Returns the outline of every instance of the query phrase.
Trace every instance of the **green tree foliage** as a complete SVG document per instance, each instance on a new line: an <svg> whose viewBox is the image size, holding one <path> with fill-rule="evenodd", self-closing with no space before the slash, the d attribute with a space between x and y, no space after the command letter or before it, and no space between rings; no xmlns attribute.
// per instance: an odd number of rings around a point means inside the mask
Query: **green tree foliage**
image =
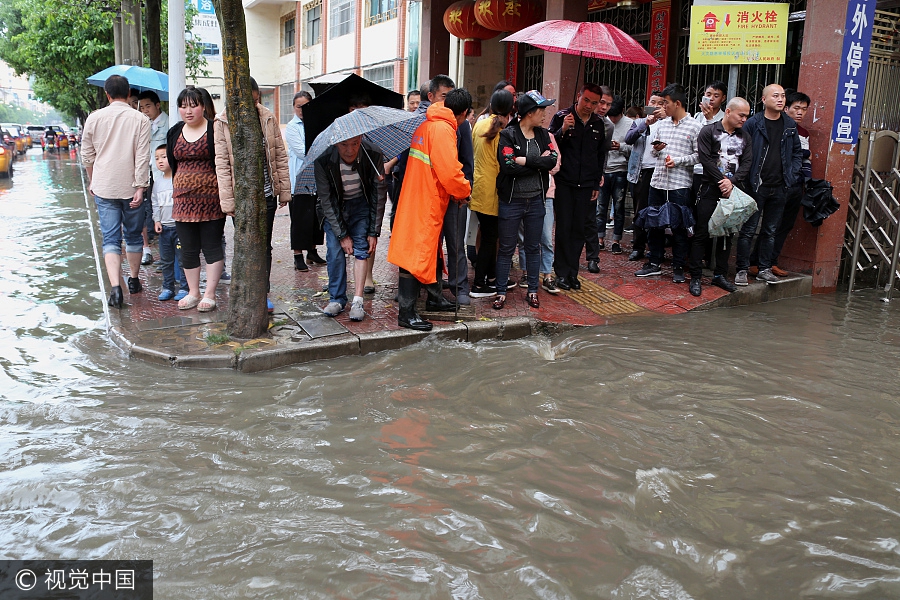
<svg viewBox="0 0 900 600"><path fill-rule="evenodd" d="M82 5L78 8L61 6L52 0L3 0L0 4L0 55L16 72L34 75L33 86L36 96L49 103L62 113L84 119L88 113L98 107L103 98L101 89L86 84L86 77L113 64L114 54L111 15L94 5Z"/></svg>

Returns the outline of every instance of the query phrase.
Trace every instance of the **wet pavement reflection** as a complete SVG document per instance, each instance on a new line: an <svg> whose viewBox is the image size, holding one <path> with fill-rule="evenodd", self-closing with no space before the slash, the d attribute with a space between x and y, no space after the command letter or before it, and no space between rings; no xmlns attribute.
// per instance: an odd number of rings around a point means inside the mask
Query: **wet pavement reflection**
<svg viewBox="0 0 900 600"><path fill-rule="evenodd" d="M129 360L107 340L77 160L32 150L16 164L13 182L0 181L0 554L7 558L137 558L154 560L157 598L221 598L887 598L900 596L900 375L900 309L869 294L827 296L670 317L629 319L556 337L474 344L426 342L403 350L304 365L260 374L175 370Z"/></svg>

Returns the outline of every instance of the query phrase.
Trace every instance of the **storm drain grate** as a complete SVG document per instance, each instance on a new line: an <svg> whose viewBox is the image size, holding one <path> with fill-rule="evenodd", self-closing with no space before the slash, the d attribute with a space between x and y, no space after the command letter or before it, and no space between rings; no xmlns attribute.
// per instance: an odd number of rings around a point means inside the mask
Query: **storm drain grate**
<svg viewBox="0 0 900 600"><path fill-rule="evenodd" d="M582 279L581 283L583 288L579 291L566 293L567 297L580 304L599 315L629 314L645 310L638 305L609 291L598 284Z"/></svg>

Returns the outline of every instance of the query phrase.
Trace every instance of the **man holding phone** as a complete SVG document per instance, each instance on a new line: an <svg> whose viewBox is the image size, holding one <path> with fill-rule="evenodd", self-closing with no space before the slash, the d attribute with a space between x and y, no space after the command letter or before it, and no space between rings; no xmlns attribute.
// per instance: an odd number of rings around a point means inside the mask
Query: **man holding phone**
<svg viewBox="0 0 900 600"><path fill-rule="evenodd" d="M687 207L692 183L693 167L698 161L698 151L697 140L701 127L698 121L690 117L685 109L686 95L683 87L678 84L671 84L662 91L663 107L667 116L660 124L655 137L652 141L652 155L656 157L656 166L650 183L649 206L662 206L666 201ZM634 274L638 277L647 277L661 274L660 266L664 255L665 234L663 229L655 228L649 231L648 238L650 250L649 262ZM688 236L686 228L673 228L673 282L685 283L684 269L688 252Z"/></svg>
<svg viewBox="0 0 900 600"><path fill-rule="evenodd" d="M647 117L636 119L625 136L625 143L632 145L632 151L629 159L627 179L631 185L631 192L634 205L634 219L636 220L639 212L647 206L650 184L657 158L652 155L653 148L650 141L655 139L659 123L665 116L661 91L653 91L644 110ZM634 233L629 261L635 261L644 259L647 244L647 230L634 225Z"/></svg>

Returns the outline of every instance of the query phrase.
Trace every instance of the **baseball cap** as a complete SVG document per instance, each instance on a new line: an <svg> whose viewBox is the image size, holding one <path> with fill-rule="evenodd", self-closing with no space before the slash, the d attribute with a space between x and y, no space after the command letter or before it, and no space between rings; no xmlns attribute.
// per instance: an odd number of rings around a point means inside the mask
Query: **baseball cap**
<svg viewBox="0 0 900 600"><path fill-rule="evenodd" d="M525 115L532 110L536 108L546 107L554 105L556 101L555 99L548 99L535 90L530 90L518 98L517 103L517 110L520 116Z"/></svg>

